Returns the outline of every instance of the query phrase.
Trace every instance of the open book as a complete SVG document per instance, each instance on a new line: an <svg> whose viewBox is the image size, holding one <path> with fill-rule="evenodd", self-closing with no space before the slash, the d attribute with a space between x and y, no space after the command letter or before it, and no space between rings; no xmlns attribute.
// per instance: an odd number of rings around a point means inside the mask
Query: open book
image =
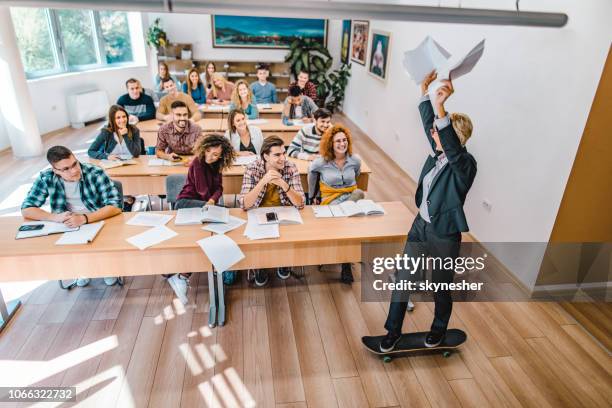
<svg viewBox="0 0 612 408"><path fill-rule="evenodd" d="M95 238L104 225L104 221L100 221L95 223L82 225L77 231L66 232L56 241L55 245L69 245L86 244L92 242Z"/></svg>
<svg viewBox="0 0 612 408"><path fill-rule="evenodd" d="M301 216L298 210L292 206L282 206L280 207L264 207L257 209L256 217L258 224L262 225L275 224L303 224Z"/></svg>
<svg viewBox="0 0 612 408"><path fill-rule="evenodd" d="M356 216L375 215L384 215L385 213L384 209L379 205L370 200L363 199L356 202L352 201L345 201L338 205L312 206L313 212L316 218L348 217Z"/></svg>
<svg viewBox="0 0 612 408"><path fill-rule="evenodd" d="M62 223L53 222L47 221L33 221L31 222L26 222L21 225L15 239L22 239L43 236L54 234L62 233L70 231L75 231L80 228L71 228L66 226Z"/></svg>
<svg viewBox="0 0 612 408"><path fill-rule="evenodd" d="M229 220L229 211L227 208L213 205L207 205L203 207L178 209L175 221L175 225L194 225L207 222L220 223L227 223Z"/></svg>
<svg viewBox="0 0 612 408"><path fill-rule="evenodd" d="M105 169L109 169L126 165L131 165L138 164L138 162L132 159L126 160L120 159L122 160L110 160L104 159L99 162L101 167Z"/></svg>

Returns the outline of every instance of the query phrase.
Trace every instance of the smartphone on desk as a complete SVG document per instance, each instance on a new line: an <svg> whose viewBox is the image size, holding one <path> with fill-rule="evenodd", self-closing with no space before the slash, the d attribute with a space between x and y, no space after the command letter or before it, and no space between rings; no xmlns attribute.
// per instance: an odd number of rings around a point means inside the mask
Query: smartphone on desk
<svg viewBox="0 0 612 408"><path fill-rule="evenodd" d="M269 212L267 213L266 214L266 220L269 224L270 223L278 222L278 217L276 213L274 212Z"/></svg>
<svg viewBox="0 0 612 408"><path fill-rule="evenodd" d="M42 224L34 224L32 225L24 225L20 226L18 231L23 232L31 231L35 231L40 230L44 228L44 225Z"/></svg>

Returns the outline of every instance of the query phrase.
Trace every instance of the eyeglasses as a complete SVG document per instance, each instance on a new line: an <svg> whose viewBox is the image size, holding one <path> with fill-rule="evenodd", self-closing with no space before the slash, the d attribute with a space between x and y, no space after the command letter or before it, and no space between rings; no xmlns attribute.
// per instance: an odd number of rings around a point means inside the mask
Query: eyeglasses
<svg viewBox="0 0 612 408"><path fill-rule="evenodd" d="M79 162L77 161L76 160L73 164L67 167L60 169L57 168L53 166L54 169L60 172L68 172L75 169L78 165Z"/></svg>

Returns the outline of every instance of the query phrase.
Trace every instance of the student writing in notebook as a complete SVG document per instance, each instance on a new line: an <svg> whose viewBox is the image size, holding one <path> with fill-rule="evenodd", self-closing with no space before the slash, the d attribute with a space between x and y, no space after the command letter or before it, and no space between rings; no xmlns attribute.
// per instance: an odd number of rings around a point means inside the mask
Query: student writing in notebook
<svg viewBox="0 0 612 408"><path fill-rule="evenodd" d="M239 156L259 155L261 151L261 147L264 139L263 134L259 127L252 125L248 125L246 115L241 109L231 110L228 116L228 129L225 133L225 137L229 139L234 149Z"/></svg>
<svg viewBox="0 0 612 408"><path fill-rule="evenodd" d="M236 82L232 93L230 107L230 111L238 108L242 109L247 116L248 119L257 119L259 115L258 109L256 104L256 100L248 84L245 80L239 80Z"/></svg>
<svg viewBox="0 0 612 408"><path fill-rule="evenodd" d="M240 206L243 210L247 210L260 207L285 206L294 206L300 209L304 206L305 198L298 169L294 164L286 159L284 144L282 139L277 136L272 136L265 139L262 145L260 158L246 167L240 194L238 198ZM264 286L268 281L267 270L255 270L255 285ZM281 279L290 278L291 268L277 268L277 276Z"/></svg>
<svg viewBox="0 0 612 408"><path fill-rule="evenodd" d="M178 196L175 207L177 210L183 208L196 208L219 203L223 193L222 178L222 171L232 165L235 153L229 141L221 134L211 134L199 138L194 147L194 158L189 167L186 182ZM174 275L164 275L180 301L187 304L187 297L188 280L191 274L176 274ZM232 284L235 272L224 272L224 281Z"/></svg>
<svg viewBox="0 0 612 408"><path fill-rule="evenodd" d="M308 176L309 190L309 197L312 197L314 204L330 205L339 204L348 200L357 201L364 198L364 192L357 188L357 179L360 174L361 160L358 156L353 154L352 137L349 129L342 125L336 124L326 130L321 139L320 148L320 156L311 163ZM342 264L341 281L348 284L354 282L350 263Z"/></svg>
<svg viewBox="0 0 612 408"><path fill-rule="evenodd" d="M286 124L293 119L301 120L306 123L314 121L313 114L318 108L312 99L302 94L302 90L296 85L289 87L288 95L284 102L282 117L282 121Z"/></svg>
<svg viewBox="0 0 612 408"><path fill-rule="evenodd" d="M189 119L195 122L199 121L201 119L201 115L198 109L198 105L194 101L192 97L178 91L176 83L171 77L163 81L163 88L167 91L167 95L161 98L158 109L156 114L156 118L161 121L168 122L173 119L172 110L172 105L178 101L182 102L188 109Z"/></svg>
<svg viewBox="0 0 612 408"><path fill-rule="evenodd" d="M269 71L268 65L264 64L260 64L257 68L257 76L258 80L250 84L250 86L257 101L257 103L265 103L270 104L278 102L277 91L275 85L268 81Z"/></svg>
<svg viewBox="0 0 612 408"><path fill-rule="evenodd" d="M189 120L189 112L186 105L181 101L174 101L171 107L172 113L172 122L163 125L159 128L156 149L156 156L162 159L174 161L182 160L180 155L191 155L195 144L201 134L201 128Z"/></svg>
<svg viewBox="0 0 612 408"><path fill-rule="evenodd" d="M55 146L48 149L46 157L52 168L40 171L21 207L23 217L31 220L50 221L62 223L72 228L106 219L121 213L121 204L122 200L117 189L112 181L101 168L87 163L80 163L69 149L63 146ZM114 277L105 277L104 282L111 287L119 281ZM90 283L90 278L78 278L77 283L79 287L85 286ZM46 201L49 197L51 212L41 209Z"/></svg>
<svg viewBox="0 0 612 408"><path fill-rule="evenodd" d="M320 156L319 153L321 138L323 134L331 125L332 115L330 111L324 108L319 108L314 113L314 117L315 123L306 125L299 130L288 148L288 156L304 160L313 160Z"/></svg>

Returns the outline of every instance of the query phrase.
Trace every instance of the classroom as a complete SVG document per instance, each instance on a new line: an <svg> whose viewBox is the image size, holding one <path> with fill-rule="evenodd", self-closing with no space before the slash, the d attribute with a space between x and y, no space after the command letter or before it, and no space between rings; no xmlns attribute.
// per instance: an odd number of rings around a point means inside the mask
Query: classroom
<svg viewBox="0 0 612 408"><path fill-rule="evenodd" d="M612 403L612 141L607 123L612 113L612 3L607 0L570 1L526 0L388 0L228 1L142 0L124 3L108 0L0 0L0 71L4 80L0 103L0 406L157 407L609 407Z"/></svg>

